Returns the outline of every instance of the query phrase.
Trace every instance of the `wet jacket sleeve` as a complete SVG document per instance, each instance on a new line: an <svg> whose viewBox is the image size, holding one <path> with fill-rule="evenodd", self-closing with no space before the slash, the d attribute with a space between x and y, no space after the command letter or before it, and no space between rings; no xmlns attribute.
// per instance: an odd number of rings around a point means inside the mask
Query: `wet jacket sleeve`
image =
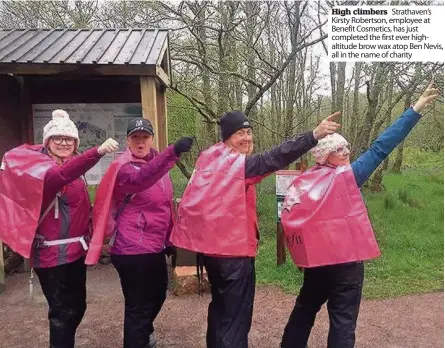
<svg viewBox="0 0 445 348"><path fill-rule="evenodd" d="M351 165L358 187L361 187L364 183L374 171L385 159L401 141L403 141L420 119L421 115L416 112L411 108L408 108L403 114L374 141L369 149L354 161Z"/></svg>
<svg viewBox="0 0 445 348"><path fill-rule="evenodd" d="M97 163L102 157L97 151L98 147L94 147L86 151L82 154L75 156L63 165L55 165L49 169L45 175L44 182L44 196L53 196L65 186L83 175Z"/></svg>
<svg viewBox="0 0 445 348"><path fill-rule="evenodd" d="M245 168L246 184L255 184L260 182L267 175L284 168L296 160L316 145L318 141L314 138L312 130L309 132L295 136L270 150L262 153L249 156L246 157Z"/></svg>
<svg viewBox="0 0 445 348"><path fill-rule="evenodd" d="M173 150L174 146L172 145L166 149L147 163L145 163L139 167L128 163L122 166L116 178L116 185L127 194L134 194L145 190L152 186L166 174L174 165L179 158Z"/></svg>

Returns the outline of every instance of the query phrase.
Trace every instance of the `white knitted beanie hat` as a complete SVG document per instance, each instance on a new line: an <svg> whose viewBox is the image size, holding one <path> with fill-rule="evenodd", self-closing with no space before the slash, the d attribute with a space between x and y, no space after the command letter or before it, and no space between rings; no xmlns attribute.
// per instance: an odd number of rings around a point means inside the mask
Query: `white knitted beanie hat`
<svg viewBox="0 0 445 348"><path fill-rule="evenodd" d="M57 109L52 112L52 119L44 126L43 133L43 146L47 147L50 137L55 136L64 136L71 137L76 139L75 146L75 150L78 150L80 140L79 139L78 130L74 122L70 119L69 115L65 110Z"/></svg>
<svg viewBox="0 0 445 348"><path fill-rule="evenodd" d="M310 150L311 154L315 157L316 163L321 164L325 163L330 153L334 152L338 149L342 147L347 147L349 144L347 140L341 135L337 133L333 133L328 135L322 139L320 139L315 147Z"/></svg>

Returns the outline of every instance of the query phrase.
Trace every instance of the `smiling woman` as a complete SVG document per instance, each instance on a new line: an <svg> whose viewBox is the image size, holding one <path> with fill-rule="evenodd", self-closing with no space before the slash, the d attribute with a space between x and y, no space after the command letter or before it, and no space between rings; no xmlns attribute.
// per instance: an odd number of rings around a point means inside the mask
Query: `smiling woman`
<svg viewBox="0 0 445 348"><path fill-rule="evenodd" d="M219 121L221 128L222 137L226 144L237 152L245 154L251 154L253 151L253 141L252 128L249 122L246 117L242 112L238 111L233 111L233 112L224 114L224 115ZM237 130L233 132L236 128Z"/></svg>
<svg viewBox="0 0 445 348"><path fill-rule="evenodd" d="M53 113L53 118L44 128L44 132L43 145L48 148L50 155L54 157L60 163L62 163L73 155L74 151L79 147L79 138L78 131L74 123L70 120L67 112L63 110L55 110Z"/></svg>
<svg viewBox="0 0 445 348"><path fill-rule="evenodd" d="M0 178L0 220L5 228L0 230L0 238L26 258L30 257L49 306L50 347L74 347L75 334L86 309L86 268L84 261L90 230L90 202L85 181L82 176L98 162L104 154L118 150L118 143L112 139L108 139L101 145L87 150L82 154L77 154L79 143L78 130L65 110L55 110L52 114L52 119L43 128L43 145L22 145L6 153L3 162L3 172Z"/></svg>
<svg viewBox="0 0 445 348"><path fill-rule="evenodd" d="M51 154L57 158L62 162L68 158L73 154L74 150L74 146L76 142L76 139L71 137L55 136L49 139L48 143L48 147Z"/></svg>
<svg viewBox="0 0 445 348"><path fill-rule="evenodd" d="M268 151L251 155L253 149L252 128L248 118L243 112L234 110L226 113L220 118L221 141L202 152L197 161L193 175L182 197L171 239L176 246L198 252L200 261L206 268L212 291L212 301L208 310L207 347L233 348L248 348L248 335L252 321L255 286L255 258L258 245L259 235L257 220L255 185L275 171L286 167L316 145L318 140L334 132L340 125L333 120L341 113L331 114L313 130L293 137Z"/></svg>

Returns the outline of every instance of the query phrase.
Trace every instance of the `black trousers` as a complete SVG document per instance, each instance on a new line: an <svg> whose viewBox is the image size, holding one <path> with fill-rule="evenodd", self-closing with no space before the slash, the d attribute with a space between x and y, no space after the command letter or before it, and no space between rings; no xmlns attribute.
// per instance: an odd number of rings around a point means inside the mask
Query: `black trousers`
<svg viewBox="0 0 445 348"><path fill-rule="evenodd" d="M43 293L47 300L49 307L48 315L50 330L50 348L74 348L76 330L80 323L84 315L86 308L86 267L83 257L77 261L62 265L48 268L35 268L34 270L39 279Z"/></svg>
<svg viewBox="0 0 445 348"><path fill-rule="evenodd" d="M151 254L125 255L111 255L111 260L119 275L125 302L124 331L124 348L149 348L150 336L154 331L153 323L161 309L166 297L168 281L168 277L165 254L163 253Z"/></svg>
<svg viewBox="0 0 445 348"><path fill-rule="evenodd" d="M328 339L328 348L352 348L355 344L355 329L360 306L364 274L364 267L363 262L351 263L305 269L303 285L298 296L293 310L284 331L281 348L305 348L307 344L317 313L326 301L330 323Z"/></svg>
<svg viewBox="0 0 445 348"><path fill-rule="evenodd" d="M206 269L211 287L212 300L208 309L207 348L248 348L248 335L251 328L255 290L255 259L250 257L244 257L224 258L204 256L204 265Z"/></svg>

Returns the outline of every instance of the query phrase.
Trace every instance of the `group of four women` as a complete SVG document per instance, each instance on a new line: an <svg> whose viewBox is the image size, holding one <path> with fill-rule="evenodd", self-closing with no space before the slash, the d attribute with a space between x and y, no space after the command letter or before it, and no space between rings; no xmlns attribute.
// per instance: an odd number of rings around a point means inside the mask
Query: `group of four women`
<svg viewBox="0 0 445 348"><path fill-rule="evenodd" d="M182 153L190 151L194 139L184 136L161 152L154 150L154 130L148 119L138 118L129 121L127 132L127 150L112 163L98 188L91 221L89 196L83 175L105 155L118 149L118 143L110 138L99 146L78 154L79 140L78 130L65 111L55 110L51 121L43 128L43 145L22 145L6 153L3 159L0 182L5 192L0 198L7 206L0 206L0 223L9 230L0 230L0 238L24 255L30 255L49 307L50 348L73 348L76 330L86 311L86 265L97 263L104 241L111 243L111 260L119 275L125 301L124 348L152 348L156 346L153 324L166 298L168 278L165 255L173 254L176 246L201 253L211 286L212 299L208 309L207 348L247 348L252 319L255 288L255 259L259 237L256 209L255 185L268 175L287 166L309 151L315 156L317 167L301 175L298 200L289 206L283 216L283 224L288 235L294 233L311 219L299 221L297 210L305 208L305 199L318 192L317 185L307 185L321 175L330 175L329 185L336 185L344 179L355 179L354 188L360 187L377 167L408 134L421 117L419 112L438 95L431 85L418 101L376 139L370 148L351 164L349 143L335 131L341 126L333 120L339 113L328 116L314 130L295 136L266 152L253 154L252 128L249 119L240 111L226 112L219 121L222 140L200 154L192 177L183 195L176 218L173 209L173 186L168 173ZM363 258L358 257L349 261L305 267L303 285L285 329L281 344L285 348L306 347L316 315L322 305L327 301L330 323L328 347L353 348L363 280ZM338 203L348 198L339 190L323 190L324 201ZM17 227L16 216L23 216L26 228ZM26 180L34 180L34 188L22 187ZM27 205L16 203L28 194ZM341 229L332 232L342 234Z"/></svg>

